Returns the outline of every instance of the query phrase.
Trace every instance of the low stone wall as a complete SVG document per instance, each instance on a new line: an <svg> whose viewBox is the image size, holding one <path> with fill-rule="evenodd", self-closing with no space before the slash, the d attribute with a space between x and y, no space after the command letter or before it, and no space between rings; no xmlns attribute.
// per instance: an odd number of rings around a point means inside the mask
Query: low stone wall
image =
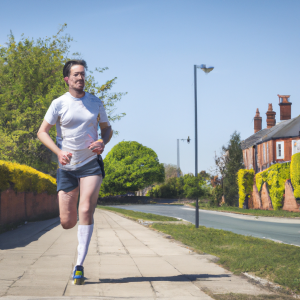
<svg viewBox="0 0 300 300"><path fill-rule="evenodd" d="M285 183L285 195L283 207L282 209L285 210L295 212L300 212L299 207L299 205L296 200L294 194L294 190L290 180L287 180Z"/></svg>
<svg viewBox="0 0 300 300"><path fill-rule="evenodd" d="M272 202L270 198L268 189L266 183L264 183L261 190L260 194L257 189L256 184L253 185L253 191L251 197L248 201L250 202L249 208L258 209L269 210L273 210ZM294 196L294 190L290 180L286 180L285 185L285 193L284 197L282 210L284 210L294 212L300 212L300 207L296 200Z"/></svg>
<svg viewBox="0 0 300 300"><path fill-rule="evenodd" d="M59 216L59 211L57 195L50 195L45 192L38 194L31 192L15 192L11 187L9 189L2 191L0 195L0 226L6 226L16 224L21 222L41 220Z"/></svg>
<svg viewBox="0 0 300 300"><path fill-rule="evenodd" d="M256 184L254 184L253 187L253 191L252 195L253 201L253 208L256 209L260 209L262 208L262 204L261 200Z"/></svg>
<svg viewBox="0 0 300 300"><path fill-rule="evenodd" d="M273 207L271 199L269 195L269 193L266 182L265 182L262 187L261 194L261 201L262 205L261 209L266 210L273 210Z"/></svg>

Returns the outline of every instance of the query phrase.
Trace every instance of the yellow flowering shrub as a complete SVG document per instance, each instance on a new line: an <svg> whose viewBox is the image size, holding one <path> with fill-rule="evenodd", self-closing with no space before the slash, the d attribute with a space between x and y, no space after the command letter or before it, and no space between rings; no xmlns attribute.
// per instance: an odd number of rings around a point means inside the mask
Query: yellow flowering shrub
<svg viewBox="0 0 300 300"><path fill-rule="evenodd" d="M261 172L256 174L255 178L256 184L258 191L259 192L260 192L262 187L263 183L267 181L268 174L267 170Z"/></svg>
<svg viewBox="0 0 300 300"><path fill-rule="evenodd" d="M291 164L291 180L294 190L294 195L296 198L300 198L300 153L295 153L297 154L292 155Z"/></svg>
<svg viewBox="0 0 300 300"><path fill-rule="evenodd" d="M260 192L262 187L263 183L266 182L269 190L269 194L271 199L274 211L280 209L282 206L283 195L285 190L285 181L290 178L290 163L281 163L283 164L278 163L273 165L267 169L261 172L256 174L256 183L258 191Z"/></svg>
<svg viewBox="0 0 300 300"><path fill-rule="evenodd" d="M253 188L254 174L254 170L252 169L249 170L245 169L241 169L238 171L237 182L238 180L239 199L239 207L242 208L247 194L251 194Z"/></svg>
<svg viewBox="0 0 300 300"><path fill-rule="evenodd" d="M49 194L56 194L56 180L51 176L38 171L28 166L9 162L0 160L0 191L2 191L9 188L11 183L14 190L18 192L34 192L39 193L46 192Z"/></svg>

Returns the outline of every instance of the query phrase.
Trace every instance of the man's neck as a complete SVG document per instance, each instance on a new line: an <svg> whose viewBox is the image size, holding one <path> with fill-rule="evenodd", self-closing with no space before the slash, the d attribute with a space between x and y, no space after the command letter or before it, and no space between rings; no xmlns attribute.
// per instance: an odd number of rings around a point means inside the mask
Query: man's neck
<svg viewBox="0 0 300 300"><path fill-rule="evenodd" d="M77 90L69 88L69 92L73 97L78 98L83 98L81 97L85 96L85 92L82 90Z"/></svg>

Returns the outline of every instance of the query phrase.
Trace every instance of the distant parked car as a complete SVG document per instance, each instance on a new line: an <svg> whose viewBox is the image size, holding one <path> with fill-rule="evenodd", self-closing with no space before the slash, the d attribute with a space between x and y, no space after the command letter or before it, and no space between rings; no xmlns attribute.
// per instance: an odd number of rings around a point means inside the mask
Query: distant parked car
<svg viewBox="0 0 300 300"><path fill-rule="evenodd" d="M128 196L134 196L136 195L132 192L129 192L125 195Z"/></svg>

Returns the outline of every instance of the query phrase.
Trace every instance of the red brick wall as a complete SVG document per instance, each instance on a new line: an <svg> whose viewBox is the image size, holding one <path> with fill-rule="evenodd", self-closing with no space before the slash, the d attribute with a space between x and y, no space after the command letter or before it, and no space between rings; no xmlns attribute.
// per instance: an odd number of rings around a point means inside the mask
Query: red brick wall
<svg viewBox="0 0 300 300"><path fill-rule="evenodd" d="M268 142L269 144L269 161L270 165L272 161L273 162L275 159L275 153L277 152L274 152L274 141L272 140Z"/></svg>
<svg viewBox="0 0 300 300"><path fill-rule="evenodd" d="M246 169L252 169L256 168L254 166L254 154L255 156L254 148L250 147L251 148L245 149L243 151L243 161Z"/></svg>
<svg viewBox="0 0 300 300"><path fill-rule="evenodd" d="M262 204L260 196L257 188L255 183L254 182L252 195L253 207L255 209L260 209L262 208Z"/></svg>
<svg viewBox="0 0 300 300"><path fill-rule="evenodd" d="M258 171L261 171L262 169L262 156L261 158L262 152L262 146L261 144L256 146L257 148L257 161Z"/></svg>
<svg viewBox="0 0 300 300"><path fill-rule="evenodd" d="M295 212L299 212L299 206L294 196L292 185L291 186L290 180L286 180L285 185L285 196L282 210L292 211Z"/></svg>
<svg viewBox="0 0 300 300"><path fill-rule="evenodd" d="M299 140L299 137L296 137L292 138L283 138L277 139L273 141L274 145L273 144L274 158L273 160L276 162L289 161L291 161L292 151L292 140ZM284 141L284 159L277 159L276 156L276 142L281 142L279 141Z"/></svg>
<svg viewBox="0 0 300 300"><path fill-rule="evenodd" d="M260 194L257 189L255 182L253 188L252 194L249 202L248 203L249 208L260 209L271 210L273 209L272 204L266 184L265 182L263 186ZM286 180L285 185L285 196L284 198L282 210L290 211L295 212L300 212L300 206L297 202L294 196L292 185L291 186L290 180Z"/></svg>
<svg viewBox="0 0 300 300"><path fill-rule="evenodd" d="M260 172L271 166L272 163L274 163L286 161L291 161L292 151L292 140L299 140L299 136L295 138L284 138L273 140L257 145L257 156L258 172ZM284 159L277 159L276 154L276 142L280 142L281 141L285 142L284 143ZM263 148L265 144L265 159L264 161ZM267 146L268 143L268 148ZM254 161L253 164L254 166Z"/></svg>
<svg viewBox="0 0 300 300"><path fill-rule="evenodd" d="M261 201L262 205L261 209L266 210L273 210L272 202L270 197L269 194L266 182L265 182L262 187L261 194Z"/></svg>
<svg viewBox="0 0 300 300"><path fill-rule="evenodd" d="M2 191L0 197L0 225L7 225L20 222L37 220L49 218L58 216L59 214L57 195L48 195L47 193L35 194L31 192L26 193L24 192L16 192L11 189L7 189L9 190Z"/></svg>

